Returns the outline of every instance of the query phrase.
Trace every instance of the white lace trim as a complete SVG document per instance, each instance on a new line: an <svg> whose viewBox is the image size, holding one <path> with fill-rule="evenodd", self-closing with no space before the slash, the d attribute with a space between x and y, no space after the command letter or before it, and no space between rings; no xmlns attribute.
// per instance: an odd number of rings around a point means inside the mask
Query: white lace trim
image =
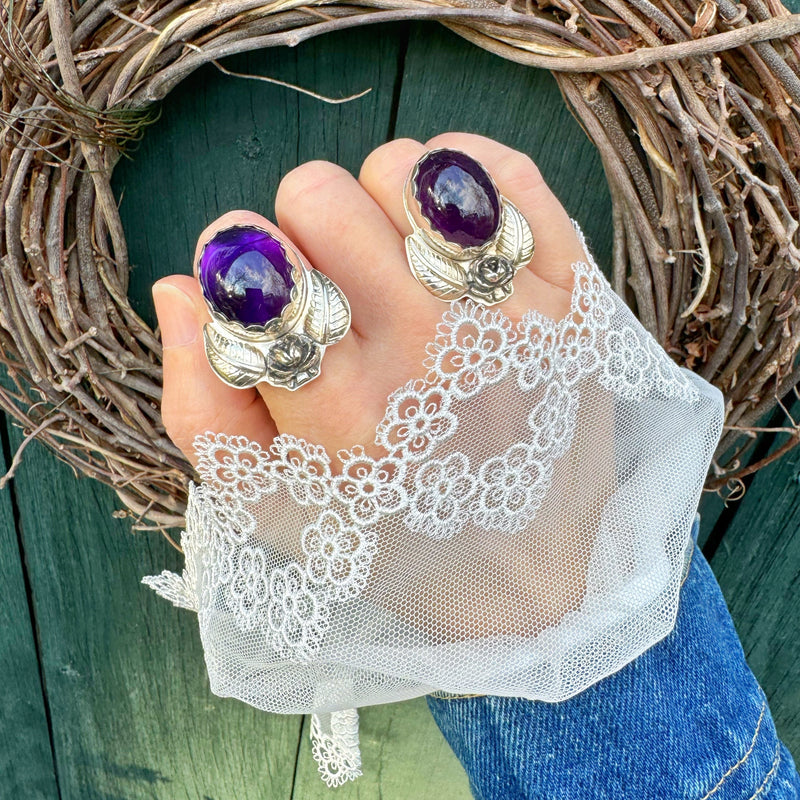
<svg viewBox="0 0 800 800"><path fill-rule="evenodd" d="M364 586L376 543L373 533L361 529L389 514L402 512L409 528L434 539L453 538L470 518L487 529L515 533L533 518L551 481L555 461L569 449L578 405L571 388L577 381L597 373L601 385L627 399L640 400L649 396L678 397L690 403L698 399L697 389L658 345L639 336L630 326L608 331L614 308L610 285L598 269L582 262L574 264L576 278L570 313L557 324L535 311L529 311L516 327L499 311L491 311L468 300L454 302L444 315L434 342L428 347L427 378L410 382L390 395L385 416L377 428L376 441L389 452L384 458L372 459L360 446L337 454L340 468L334 476L326 449L285 433L276 438L267 453L247 438L207 432L195 438L199 474L209 488L208 502L223 498L230 507L217 506L211 524L218 524L221 536L242 542L252 533L256 523L243 507L240 500L257 501L283 487L297 504L324 509L303 534L305 562L274 569L268 580L255 580L254 570L262 564L250 550L239 555L234 582L237 587L246 586L247 603L234 603L243 624L251 628L268 621L276 648L302 660L312 653L325 626L327 601L357 598ZM455 434L459 422L453 406L506 376L513 371L521 391L529 393L546 384L544 395L532 406L528 419L530 441L513 443L504 452L472 465L466 452L450 453L444 461L434 458L436 448ZM339 502L342 513L329 510L332 502Z"/></svg>
<svg viewBox="0 0 800 800"><path fill-rule="evenodd" d="M469 300L453 302L443 315L433 342L428 345L425 378L411 381L391 394L374 440L386 450L384 457L372 458L360 447L338 452L336 470L325 448L283 433L265 450L247 438L208 431L194 439L202 485L190 484L183 545L187 565L180 576L167 571L141 580L170 602L203 614L211 610L228 615L241 632L256 635L270 646L276 659L310 667L323 646L334 613L363 596L382 541L375 527L391 518L401 520L409 535L444 543L456 541L467 525L505 536L518 535L535 517L552 482L556 462L571 448L581 398L573 389L579 381L592 379L622 400L640 402L647 398L672 398L691 405L700 398L697 387L636 322L610 328L620 302L590 256L588 262L574 263L575 281L569 314L556 323L532 309L516 326L500 311L487 309ZM476 454L451 447L471 398L503 381L512 381L529 400L526 436L493 453ZM312 720L313 749L326 783L333 787L360 774L356 711L334 712L327 725L316 714ZM259 540L255 511L266 497L276 497L276 509L293 504L302 508L305 521L293 556L276 556L276 543Z"/></svg>

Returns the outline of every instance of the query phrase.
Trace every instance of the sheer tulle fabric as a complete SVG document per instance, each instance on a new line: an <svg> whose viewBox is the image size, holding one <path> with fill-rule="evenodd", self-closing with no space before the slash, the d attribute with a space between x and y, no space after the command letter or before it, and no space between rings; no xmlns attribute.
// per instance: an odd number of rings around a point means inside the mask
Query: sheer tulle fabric
<svg viewBox="0 0 800 800"><path fill-rule="evenodd" d="M356 708L440 691L459 694L500 694L553 702L565 700L628 663L672 630L690 529L710 460L721 432L725 408L721 391L672 361L613 291L587 251L587 262L577 262L570 314L556 322L530 310L517 325L499 311L461 300L446 307L419 377L392 393L374 437L383 454L375 459L360 447L330 455L322 446L283 434L266 450L248 439L209 431L195 438L201 484L191 483L183 542L185 570L142 579L173 604L196 611L212 691L276 713L312 713L313 750L323 777L331 787L361 774Z"/></svg>

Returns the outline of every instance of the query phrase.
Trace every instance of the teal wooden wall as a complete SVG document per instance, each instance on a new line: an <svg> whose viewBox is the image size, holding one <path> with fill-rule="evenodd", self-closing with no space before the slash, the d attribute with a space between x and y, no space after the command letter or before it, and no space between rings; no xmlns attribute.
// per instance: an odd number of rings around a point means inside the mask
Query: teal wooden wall
<svg viewBox="0 0 800 800"><path fill-rule="evenodd" d="M251 800L329 797L310 755L307 719L267 715L237 701L210 694L194 614L171 607L139 582L141 576L182 567L182 557L158 534L131 534L129 521L114 516L120 505L111 489L75 475L36 441L26 450L15 480L0 495L0 671L5 685L0 700L0 797L24 800ZM314 157L336 161L354 172L371 149L396 135L424 139L447 129L484 133L531 154L570 213L580 221L601 265L610 264L611 206L598 156L564 105L552 76L491 57L433 23L351 30L290 49L245 54L223 62L231 70L272 76L336 97L372 88L362 99L334 107L274 85L222 75L212 64L197 71L164 101L161 117L130 157L119 164L113 179L134 266L130 297L142 317L155 323L149 285L163 274L190 270L197 235L213 219L232 208L248 208L272 217L275 187L284 172ZM701 540L728 601L751 664L769 696L780 734L800 754L800 601L795 590L800 572L800 450L755 476L743 500L725 510L715 497L704 497ZM336 798L468 799L467 781L420 700L362 710L363 779L336 791ZM7 420L0 431L5 468L22 439L20 428Z"/></svg>

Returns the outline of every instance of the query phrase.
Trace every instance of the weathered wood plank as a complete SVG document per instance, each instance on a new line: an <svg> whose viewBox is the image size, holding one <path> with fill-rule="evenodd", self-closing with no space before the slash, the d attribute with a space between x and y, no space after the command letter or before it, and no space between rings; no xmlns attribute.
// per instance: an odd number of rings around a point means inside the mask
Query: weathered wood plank
<svg viewBox="0 0 800 800"><path fill-rule="evenodd" d="M530 154L569 213L581 223L601 268L609 268L612 224L609 198L599 158L564 105L551 75L505 62L468 45L452 33L432 25L416 24L412 28L395 134L423 140L443 130L469 130L492 137ZM735 513L712 565L718 573L754 670L770 693L783 734L796 748L800 742L800 674L796 666L800 652L799 600L791 591L800 574L800 538L794 535L800 522L797 500L800 489L797 473L798 456L791 456L757 478L744 502L732 508ZM705 492L701 500L701 544L705 541L725 507L717 495ZM791 2L800 11L800 0Z"/></svg>
<svg viewBox="0 0 800 800"><path fill-rule="evenodd" d="M443 27L433 23L414 23L406 57L395 134L424 141L440 132L462 130L488 136L526 153L533 158L545 179L572 217L578 220L600 266L609 271L611 262L612 223L611 202L603 169L598 153L565 105L555 80L549 72L533 69L501 59L469 43Z"/></svg>
<svg viewBox="0 0 800 800"><path fill-rule="evenodd" d="M128 240L133 270L129 294L132 304L145 319L156 324L150 290L153 281L172 272L190 272L197 237L210 222L231 209L249 209L274 220L274 198L280 178L298 164L313 159L332 160L357 174L364 157L387 138L400 49L404 42L404 26L371 26L370 31L349 31L306 42L296 48L246 53L220 62L229 70L272 77L339 99L372 88L366 96L337 106L261 81L225 76L210 64L200 69L173 91L162 104L163 113L138 146L132 162L122 159L114 170L113 183Z"/></svg>
<svg viewBox="0 0 800 800"><path fill-rule="evenodd" d="M710 562L726 598L749 663L767 694L779 733L795 756L800 755L800 593L796 590L800 582L800 451L795 451L757 472ZM795 421L800 417L800 402L796 402L790 412ZM784 443L784 436L772 448Z"/></svg>
<svg viewBox="0 0 800 800"><path fill-rule="evenodd" d="M39 631L61 795L64 800L91 800L95 798L156 798L165 800L211 797L263 798L265 788L281 798L289 794L300 725L297 719L265 715L239 702L215 698L209 691L195 617L166 603L139 582L142 575L180 567L182 559L159 535L130 535L128 522L111 518L118 505L111 489L86 479L76 480L67 465L58 462L36 442L28 447L16 480L27 563L29 567ZM19 441L18 432L12 431L12 448Z"/></svg>
<svg viewBox="0 0 800 800"><path fill-rule="evenodd" d="M478 49L436 24L414 24L411 29L393 137L407 136L423 141L446 130L466 130L484 134L529 153L573 217L579 220L600 264L610 264L611 223L610 200L599 157L563 103L558 87L551 75L509 63ZM465 775L435 726L423 699L411 702L366 708L361 713L363 777L336 791L344 798L427 798L446 797L450 800L465 800L471 796ZM306 729L302 742L294 798L326 798L328 790L321 781L314 764Z"/></svg>
<svg viewBox="0 0 800 800"><path fill-rule="evenodd" d="M716 550L728 527L738 511L742 495L739 489L732 484L730 489L725 488L721 495L715 491L704 492L701 498L699 509L701 520L698 538L698 543L707 557L711 557ZM768 455L770 437L759 436L751 442L749 448L737 458L742 468L757 463ZM777 408L766 414L753 427L776 428L788 424L781 408ZM732 450L720 459L722 463L727 463L736 451ZM742 479L745 486L753 480L754 474Z"/></svg>
<svg viewBox="0 0 800 800"><path fill-rule="evenodd" d="M141 575L182 567L182 558L158 535L130 535L128 524L110 516L119 505L109 488L75 477L40 445L29 447L16 481L22 511L25 548L38 615L62 797L69 798L281 798L290 796L302 718L264 714L240 702L210 695L195 616L174 608L139 583ZM322 156L356 169L365 155L387 137L402 28L382 32L373 29L367 43L360 32L312 42L293 50L248 54L227 60L224 66L235 71L271 75L336 96L374 87L373 93L354 103L332 106L262 82L226 77L210 65L194 74L163 103L163 116L147 134L130 162L120 161L114 181L134 265L130 298L144 316L154 322L150 293L151 281L171 272L189 271L197 234L214 218L232 208L251 208L271 217L275 189L280 176L300 161ZM359 61L351 58L358 40Z"/></svg>
<svg viewBox="0 0 800 800"><path fill-rule="evenodd" d="M564 106L552 76L503 61L432 25L414 25L406 61L396 127L390 132L391 102L405 26L355 31L306 43L295 50L266 51L225 60L226 68L270 75L337 96L374 86L372 94L352 103L333 107L276 87L221 75L212 65L197 72L166 99L162 119L147 133L131 164L120 162L114 180L134 265L130 299L145 319L155 321L149 292L152 281L169 272L188 271L197 234L214 218L231 208L250 208L270 217L278 178L297 163L313 158L332 159L356 172L363 157L390 134L424 139L447 128L479 131L530 153L570 213L581 222L601 267L610 264L611 205L598 156ZM243 703L210 696L194 618L190 613L174 609L138 583L141 575L180 567L182 560L160 537L128 535L127 524L109 517L117 504L107 488L75 478L36 443L29 449L18 480L26 549L41 635L63 798L275 798L329 796L316 771L304 728L295 775L300 720L261 714ZM469 797L465 779L421 701L363 709L362 736L365 777L337 795L360 797ZM798 553L791 551L788 562L798 564Z"/></svg>
<svg viewBox="0 0 800 800"><path fill-rule="evenodd" d="M0 492L0 582L3 592L0 608L0 675L4 681L0 698L0 794L32 800L54 800L57 796L54 761L50 743L33 628L12 506L13 482ZM0 453L0 468L4 474L11 459Z"/></svg>

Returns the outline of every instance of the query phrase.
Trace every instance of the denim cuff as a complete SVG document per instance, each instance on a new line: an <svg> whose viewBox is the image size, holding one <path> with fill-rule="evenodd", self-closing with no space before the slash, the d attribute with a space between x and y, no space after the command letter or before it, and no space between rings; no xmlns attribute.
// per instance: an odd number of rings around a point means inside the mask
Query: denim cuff
<svg viewBox="0 0 800 800"><path fill-rule="evenodd" d="M717 581L696 543L700 515L695 519L676 623L671 633L625 667L566 701L553 703L498 696L428 696L428 704L437 723L466 770L474 797L480 800L513 800L545 797L549 800L619 800L623 798L670 800L796 800L800 795L800 780L792 756L778 738L766 697L747 663Z"/></svg>

